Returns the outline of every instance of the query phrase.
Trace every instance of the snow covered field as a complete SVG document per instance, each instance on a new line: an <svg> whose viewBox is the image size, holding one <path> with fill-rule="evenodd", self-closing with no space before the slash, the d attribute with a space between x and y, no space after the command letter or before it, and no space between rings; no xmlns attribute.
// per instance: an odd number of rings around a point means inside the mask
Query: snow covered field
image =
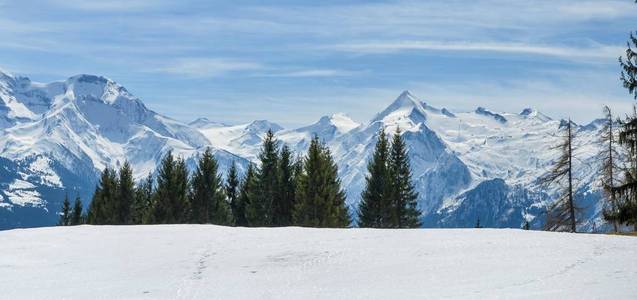
<svg viewBox="0 0 637 300"><path fill-rule="evenodd" d="M507 298L580 299L584 298L627 299L637 297L637 238L617 236L488 229L435 229L401 230L271 228L235 228L193 225L169 225L165 226L92 226L21 229L0 232L0 299L306 299Z"/></svg>

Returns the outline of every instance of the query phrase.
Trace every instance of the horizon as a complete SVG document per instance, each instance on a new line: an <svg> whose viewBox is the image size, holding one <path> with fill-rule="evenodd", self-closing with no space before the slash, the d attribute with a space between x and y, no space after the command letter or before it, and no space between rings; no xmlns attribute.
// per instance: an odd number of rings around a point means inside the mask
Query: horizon
<svg viewBox="0 0 637 300"><path fill-rule="evenodd" d="M637 8L630 0L579 1L576 7L566 0L537 2L484 0L468 3L461 1L433 1L425 3L402 1L303 3L278 2L264 5L254 1L240 1L236 6L192 0L179 5L165 1L90 3L79 1L48 0L37 4L42 10L30 10L36 3L0 1L0 56L5 57L0 67L38 82L50 82L83 73L108 77L121 84L159 113L187 123L199 117L230 124L242 124L257 119L272 120L287 128L303 125L335 112L346 113L359 123L369 120L401 91L408 90L425 102L455 111L469 111L481 106L494 111L518 112L527 107L532 107L556 119L571 117L576 123L587 123L600 117L603 105L609 105L619 116L631 110L632 98L620 84L617 58L622 55Z"/></svg>
<svg viewBox="0 0 637 300"><path fill-rule="evenodd" d="M286 126L277 120L258 118L241 122L226 122L217 120L204 116L196 117L190 120L185 120L179 119L159 111L148 106L146 100L129 91L132 95L138 98L150 110L190 126L194 122L201 120L220 124L224 126L239 126L261 121L266 121L281 126L283 130L292 130L315 124L325 117L333 117L339 115L345 116L360 125L364 125L373 123L375 117L399 98L406 93L422 104L440 110L445 109L453 113L471 113L481 108L491 112L498 113L518 115L529 109L535 111L548 117L552 120L565 120L568 118L557 118L544 112L536 107L523 107L520 112L495 110L489 107L477 106L473 109L458 109L440 106L432 102L426 101L421 98L410 90L404 90L391 100L386 101L386 105L367 119L362 120L354 118L347 112L339 111L331 112L320 116L314 120L306 120L305 123L295 124L291 126ZM95 74L77 74L70 76L66 79L55 80L48 82L35 81L26 74L16 74L4 69L0 68L0 72L14 77L27 77L32 83L39 84L48 84L56 82L63 82L71 78L81 76L100 76L112 81L128 90L125 85L118 82L114 79ZM577 125L582 126L592 123L602 118L597 117L583 122L572 121Z"/></svg>

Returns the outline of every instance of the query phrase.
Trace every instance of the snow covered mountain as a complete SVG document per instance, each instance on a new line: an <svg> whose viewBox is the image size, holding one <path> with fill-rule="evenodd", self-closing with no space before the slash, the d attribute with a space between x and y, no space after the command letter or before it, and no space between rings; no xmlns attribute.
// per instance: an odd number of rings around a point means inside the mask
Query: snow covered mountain
<svg viewBox="0 0 637 300"><path fill-rule="evenodd" d="M340 175L347 193L349 206L355 208L364 185L367 164L381 127L391 134L399 126L409 147L413 174L425 225L436 227L472 227L479 217L481 225L491 227L518 227L528 220L534 226L541 226L543 208L555 197L555 191L537 185L536 180L548 170L557 152L549 148L560 140L559 130L564 121L554 120L533 109L526 109L519 113L499 113L480 107L470 112L454 112L427 104L406 91L366 124L360 124L343 114L322 117L316 123L296 129L286 129L265 119L239 125L229 125L201 118L186 125L152 111L122 86L104 77L88 75L78 75L63 81L44 84L32 82L27 78L0 73L0 228L46 225L54 222L64 193L79 194L86 200L91 196L99 171L106 166L116 167L127 159L132 165L137 179L154 171L162 156L169 150L185 158L192 168L197 155L207 147L211 147L224 170L235 161L241 171L257 157L263 135L270 129L276 133L277 138L298 153L305 151L312 136L317 135L330 147L339 166ZM601 224L598 186L596 182L596 141L600 123L595 121L585 126L577 126L577 155L581 166L577 169L580 186L578 197L586 203L584 231Z"/></svg>
<svg viewBox="0 0 637 300"><path fill-rule="evenodd" d="M211 144L197 129L149 110L142 102L123 87L107 78L89 75L78 75L64 81L45 84L31 82L28 78L11 76L3 73L0 77L0 156L6 159L5 168L15 168L14 177L8 176L0 178L3 196L0 203L4 209L0 213L0 228L9 227L16 223L26 226L52 222L65 192L71 193L70 197L77 193L87 200L93 190L98 172L106 166L118 166L127 159L131 163L138 179L153 171L163 155L169 151L183 157L192 165L197 154ZM247 163L244 159L220 149L214 150L223 167L235 160L243 167ZM23 219L22 214L31 214L35 212L45 217Z"/></svg>

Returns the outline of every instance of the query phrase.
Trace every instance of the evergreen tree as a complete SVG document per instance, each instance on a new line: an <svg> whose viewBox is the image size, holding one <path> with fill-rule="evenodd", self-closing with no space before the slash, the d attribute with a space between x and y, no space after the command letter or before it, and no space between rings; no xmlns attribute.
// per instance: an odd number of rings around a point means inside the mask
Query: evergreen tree
<svg viewBox="0 0 637 300"><path fill-rule="evenodd" d="M524 230L528 230L530 229L530 225L528 221L525 221L524 226L523 224L523 228Z"/></svg>
<svg viewBox="0 0 637 300"><path fill-rule="evenodd" d="M231 212L234 224L236 224L236 218L238 210L237 209L239 204L238 200L240 191L239 192L240 186L240 182L238 176L237 168L235 162L233 161L227 175L226 182L224 186L225 193L227 200L230 205Z"/></svg>
<svg viewBox="0 0 637 300"><path fill-rule="evenodd" d="M119 176L117 194L115 201L114 220L113 224L129 224L131 221L131 206L133 205L135 198L135 192L133 176L133 172L129 163L126 160L119 171Z"/></svg>
<svg viewBox="0 0 637 300"><path fill-rule="evenodd" d="M366 185L364 190L361 195L362 199L359 204L358 215L358 221L359 227L364 227L385 228L390 227L390 215L389 202L391 190L390 176L388 168L389 152L389 142L382 127L378 132L378 137L372 157L368 163L367 168L369 173L366 177Z"/></svg>
<svg viewBox="0 0 637 300"><path fill-rule="evenodd" d="M293 224L293 211L295 203L295 189L296 187L294 175L294 163L292 160L292 154L288 146L284 145L282 148L279 163L279 171L278 169L279 179L278 184L279 188L278 197L274 207L274 217L273 224L279 226L289 226Z"/></svg>
<svg viewBox="0 0 637 300"><path fill-rule="evenodd" d="M66 226L71 225L71 212L70 203L68 198L68 194L66 194L64 198L59 220L58 225L62 226Z"/></svg>
<svg viewBox="0 0 637 300"><path fill-rule="evenodd" d="M173 224L187 222L189 214L189 203L187 198L188 184L188 175L184 160L180 158L175 160L171 152L168 152L162 161L158 174L157 181L157 187L154 196L154 203L153 212L151 218L151 223L168 224Z"/></svg>
<svg viewBox="0 0 637 300"><path fill-rule="evenodd" d="M612 189L616 196L617 208L616 212L605 212L605 218L612 221L622 223L634 225L634 230L637 231L637 109L633 105L633 115L628 117L620 123L619 142L626 150L628 162L626 164L623 181L617 186ZM621 80L624 86L633 97L637 100L637 51L632 49L637 46L637 39L631 32L630 41L627 43L626 58L619 57L620 65L622 69L621 76Z"/></svg>
<svg viewBox="0 0 637 300"><path fill-rule="evenodd" d="M79 195L77 195L75 201L72 211L70 225L78 225L83 224L83 206Z"/></svg>
<svg viewBox="0 0 637 300"><path fill-rule="evenodd" d="M619 62L622 69L621 76L621 80L625 88L628 89L629 93L633 94L634 98L637 99L637 49L633 49L633 47L637 48L637 38L631 33L629 38L630 40L627 44L626 54L625 58L621 57L619 58Z"/></svg>
<svg viewBox="0 0 637 300"><path fill-rule="evenodd" d="M217 172L218 168L218 164L209 147L199 160L198 165L193 175L192 182L191 207L191 221L195 223L204 224L209 223L223 225L229 225L231 220L230 210L223 191L222 180L221 176Z"/></svg>
<svg viewBox="0 0 637 300"><path fill-rule="evenodd" d="M616 197L616 203L617 209L615 212L605 211L604 217L607 220L624 224L634 225L635 232L637 229L637 108L633 107L633 114L624 120L620 120L620 129L618 142L625 150L627 163L623 169L624 174L622 182L616 185L612 190Z"/></svg>
<svg viewBox="0 0 637 300"><path fill-rule="evenodd" d="M235 218L235 226L247 226L251 225L248 219L247 214L247 208L252 201L255 201L256 195L258 191L258 184L257 173L256 169L252 163L250 163L247 171L245 176L242 181L240 187L239 195L236 203L232 205L234 218Z"/></svg>
<svg viewBox="0 0 637 300"><path fill-rule="evenodd" d="M573 151L572 142L575 136L572 130L572 123L570 119L563 125L564 135L563 142L555 147L561 152L560 156L550 172L538 181L542 184L555 184L559 185L563 183L563 190L561 191L558 199L548 207L547 216L547 220L545 226L546 230L562 230L566 229L572 232L576 232L576 226L577 222L575 213L577 209L575 206L574 195L575 188L573 184L573 179L572 175L573 167Z"/></svg>
<svg viewBox="0 0 637 300"><path fill-rule="evenodd" d="M476 223L475 228L482 228L481 224L480 223L480 219L478 216Z"/></svg>
<svg viewBox="0 0 637 300"><path fill-rule="evenodd" d="M617 168L616 161L618 156L619 156L615 148L616 138L615 139L614 123L611 109L606 105L603 110L604 112L604 126L602 130L602 134L599 142L601 143L602 149L599 154L599 158L602 160L601 181L604 193L608 201L608 205L604 210L604 216L617 215L617 203L614 189L616 180L615 175ZM613 223L614 231L618 232L618 224L616 220L608 220Z"/></svg>
<svg viewBox="0 0 637 300"><path fill-rule="evenodd" d="M97 225L102 224L113 224L114 222L115 209L114 209L116 201L115 200L118 185L117 181L116 172L108 167L106 167L102 172L91 202L89 206L87 221L88 223Z"/></svg>
<svg viewBox="0 0 637 300"><path fill-rule="evenodd" d="M417 207L417 203L418 193L416 192L411 180L412 174L407 151L407 147L401 135L400 127L397 127L392 140L389 161L389 168L391 193L389 194L391 211L393 212L391 226L398 228L417 228L421 226L420 218L421 212Z"/></svg>
<svg viewBox="0 0 637 300"><path fill-rule="evenodd" d="M312 227L347 227L351 222L345 202L345 194L341 188L341 182L337 175L338 171L337 167L331 156L329 149L319 142L319 138L315 135L311 142L305 159L303 164L304 168L299 180L299 185L297 188L297 199L294 214L295 223L298 225Z"/></svg>
<svg viewBox="0 0 637 300"><path fill-rule="evenodd" d="M131 209L131 224L143 224L149 222L148 218L150 217L151 208L153 207L153 179L152 174L149 173L147 177L139 183L135 189L135 199Z"/></svg>
<svg viewBox="0 0 637 300"><path fill-rule="evenodd" d="M246 215L251 226L266 226L279 225L274 223L274 207L278 206L279 194L278 196L279 189L278 182L279 178L278 171L278 162L279 158L278 147L278 142L274 137L272 130L268 130L260 151L259 156L261 167L257 173L258 183L258 193L256 193L256 198L251 201L246 208Z"/></svg>

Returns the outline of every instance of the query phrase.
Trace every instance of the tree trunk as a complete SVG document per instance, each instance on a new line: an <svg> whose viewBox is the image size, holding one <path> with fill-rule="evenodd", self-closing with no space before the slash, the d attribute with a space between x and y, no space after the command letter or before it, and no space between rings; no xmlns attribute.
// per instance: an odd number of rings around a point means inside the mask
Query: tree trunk
<svg viewBox="0 0 637 300"><path fill-rule="evenodd" d="M569 210L571 221L571 232L576 232L576 224L574 207L573 200L572 176L572 159L573 155L572 150L572 143L571 126L571 122L569 118L568 129L568 149L569 153L568 164L568 174L569 196Z"/></svg>

